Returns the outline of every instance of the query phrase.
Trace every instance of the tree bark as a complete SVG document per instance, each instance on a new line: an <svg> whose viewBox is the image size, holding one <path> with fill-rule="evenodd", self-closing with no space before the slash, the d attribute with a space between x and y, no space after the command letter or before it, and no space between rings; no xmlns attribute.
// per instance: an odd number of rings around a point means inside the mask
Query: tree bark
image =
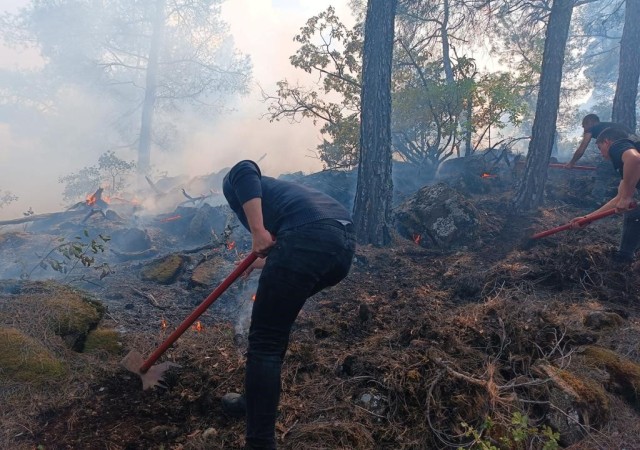
<svg viewBox="0 0 640 450"><path fill-rule="evenodd" d="M354 207L354 219L359 243L380 246L388 244L391 237L389 229L391 220L391 209L393 185L391 175L392 168L391 133L391 80L395 16L397 0L369 0L365 23L362 75L360 139L360 159Z"/></svg>
<svg viewBox="0 0 640 450"><path fill-rule="evenodd" d="M560 91L565 51L572 13L575 0L555 0L550 13L545 36L545 42L536 110L532 131L532 138L530 142L522 181L519 185L513 201L514 209L519 212L525 212L536 208L543 202L544 188L547 177L547 171L556 130L556 123L559 106Z"/></svg>
<svg viewBox="0 0 640 450"><path fill-rule="evenodd" d="M625 124L635 131L637 123L636 112L636 104L638 92L638 86L640 79L640 0L625 0L625 21L620 46L619 72L613 104L612 113L612 121Z"/></svg>
<svg viewBox="0 0 640 450"><path fill-rule="evenodd" d="M152 26L152 31L149 55L146 71L145 95L142 107L142 112L138 151L138 171L142 174L148 174L150 167L150 154L153 118L155 105L157 97L157 80L159 60L159 54L164 27L165 15L165 0L157 0L154 20Z"/></svg>

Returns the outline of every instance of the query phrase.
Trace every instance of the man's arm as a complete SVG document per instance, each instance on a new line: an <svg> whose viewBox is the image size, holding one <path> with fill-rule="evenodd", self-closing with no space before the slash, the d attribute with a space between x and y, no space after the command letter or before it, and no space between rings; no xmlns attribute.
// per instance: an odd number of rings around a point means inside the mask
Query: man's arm
<svg viewBox="0 0 640 450"><path fill-rule="evenodd" d="M572 168L576 163L584 154L590 142L592 135L590 132L584 132L582 140L578 147L574 153L570 161L566 164L566 168Z"/></svg>
<svg viewBox="0 0 640 450"><path fill-rule="evenodd" d="M266 257L271 247L275 246L275 241L270 233L264 226L262 211L262 199L258 197L247 201L242 206L243 210L247 218L252 237L252 251L262 258Z"/></svg>
<svg viewBox="0 0 640 450"><path fill-rule="evenodd" d="M628 210L633 202L633 197L636 191L636 186L640 180L640 153L631 147L622 153L623 169L623 178L619 186L617 196L618 200L615 206L617 211L621 211Z"/></svg>

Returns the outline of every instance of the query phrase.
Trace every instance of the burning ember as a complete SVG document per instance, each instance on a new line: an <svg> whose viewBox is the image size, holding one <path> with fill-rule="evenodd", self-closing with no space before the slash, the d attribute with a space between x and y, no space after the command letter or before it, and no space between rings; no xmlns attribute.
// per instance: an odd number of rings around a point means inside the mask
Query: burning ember
<svg viewBox="0 0 640 450"><path fill-rule="evenodd" d="M253 294L252 299L252 301L255 301L256 299L256 294Z"/></svg>
<svg viewBox="0 0 640 450"><path fill-rule="evenodd" d="M95 195L96 194L92 194L87 196L86 201L87 206L92 206L96 204L97 199Z"/></svg>
<svg viewBox="0 0 640 450"><path fill-rule="evenodd" d="M488 173L483 173L481 176L481 178L486 179L493 178L497 178L497 175L493 175Z"/></svg>
<svg viewBox="0 0 640 450"><path fill-rule="evenodd" d="M166 320L163 318L161 321L161 327L163 330L167 328L168 325L167 324Z"/></svg>
<svg viewBox="0 0 640 450"><path fill-rule="evenodd" d="M110 200L107 196L102 195L104 188L100 187L93 194L87 195L85 202L86 205L91 207L96 206L105 209L107 208Z"/></svg>
<svg viewBox="0 0 640 450"><path fill-rule="evenodd" d="M200 321L197 321L193 326L192 324L192 329L197 332L199 333L202 332L203 328L203 327Z"/></svg>
<svg viewBox="0 0 640 450"><path fill-rule="evenodd" d="M422 238L422 236L420 234L414 233L412 237L413 240L415 244L420 245Z"/></svg>
<svg viewBox="0 0 640 450"><path fill-rule="evenodd" d="M181 215L177 215L169 217L160 220L161 223L165 223L177 220L181 218Z"/></svg>
<svg viewBox="0 0 640 450"><path fill-rule="evenodd" d="M233 250L236 246L235 240L227 244L227 249L229 250Z"/></svg>

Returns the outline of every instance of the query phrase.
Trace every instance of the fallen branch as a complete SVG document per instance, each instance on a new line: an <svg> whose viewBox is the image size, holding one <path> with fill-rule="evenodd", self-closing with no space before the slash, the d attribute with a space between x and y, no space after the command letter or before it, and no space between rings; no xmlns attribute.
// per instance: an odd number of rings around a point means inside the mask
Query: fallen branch
<svg viewBox="0 0 640 450"><path fill-rule="evenodd" d="M64 212L59 212L49 213L37 215L32 215L26 216L22 218L0 221L0 226L5 225L12 225L25 223L30 222L67 216L71 214L72 216L74 211L66 211Z"/></svg>
<svg viewBox="0 0 640 450"><path fill-rule="evenodd" d="M156 187L156 186L147 175L145 178L148 183L154 192L158 195L165 195L167 194Z"/></svg>
<svg viewBox="0 0 640 450"><path fill-rule="evenodd" d="M159 252L154 246L150 248L139 252L120 252L111 248L110 251L116 255L119 258L123 260L144 259L154 256Z"/></svg>
<svg viewBox="0 0 640 450"><path fill-rule="evenodd" d="M161 306L157 301L154 296L150 293L144 292L136 288L131 287L132 291L142 297L146 298L153 306L162 310L166 309L166 307Z"/></svg>

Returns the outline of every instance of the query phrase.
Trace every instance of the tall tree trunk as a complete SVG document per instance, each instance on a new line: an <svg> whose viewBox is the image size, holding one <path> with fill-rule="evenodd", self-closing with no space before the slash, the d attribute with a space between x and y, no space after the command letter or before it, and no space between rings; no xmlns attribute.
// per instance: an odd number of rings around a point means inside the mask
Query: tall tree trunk
<svg viewBox="0 0 640 450"><path fill-rule="evenodd" d="M359 243L381 246L390 243L390 227L393 185L391 176L392 168L391 133L391 80L395 16L397 0L369 0L365 22L362 76L360 141L360 160L354 208L354 219Z"/></svg>
<svg viewBox="0 0 640 450"><path fill-rule="evenodd" d="M469 92L469 95L466 101L466 111L465 134L465 149L464 156L466 157L472 155L472 140L473 126L472 122L473 118L473 94Z"/></svg>
<svg viewBox="0 0 640 450"><path fill-rule="evenodd" d="M637 121L636 114L636 104L638 92L638 84L640 80L640 0L625 0L625 21L620 45L619 74L613 103L612 120L629 126L632 130L636 130Z"/></svg>
<svg viewBox="0 0 640 450"><path fill-rule="evenodd" d="M159 55L165 23L165 0L157 0L155 14L152 25L152 31L148 61L146 71L145 95L142 107L142 113L138 149L138 162L137 166L139 173L146 174L150 168L150 156L152 129L153 120L155 105L157 97L157 76L159 61Z"/></svg>
<svg viewBox="0 0 640 450"><path fill-rule="evenodd" d="M449 11L449 0L444 0L443 5L443 18L440 29L441 34L443 57L443 65L447 84L452 84L454 80L453 76L453 72L451 60L450 55L450 47L448 33Z"/></svg>
<svg viewBox="0 0 640 450"><path fill-rule="evenodd" d="M529 211L538 207L543 202L544 188L547 177L547 171L554 140L558 110L563 66L565 51L575 0L554 0L548 21L545 38L545 42L536 110L532 131L532 138L529 145L523 179L519 185L513 201L514 209L521 212Z"/></svg>

